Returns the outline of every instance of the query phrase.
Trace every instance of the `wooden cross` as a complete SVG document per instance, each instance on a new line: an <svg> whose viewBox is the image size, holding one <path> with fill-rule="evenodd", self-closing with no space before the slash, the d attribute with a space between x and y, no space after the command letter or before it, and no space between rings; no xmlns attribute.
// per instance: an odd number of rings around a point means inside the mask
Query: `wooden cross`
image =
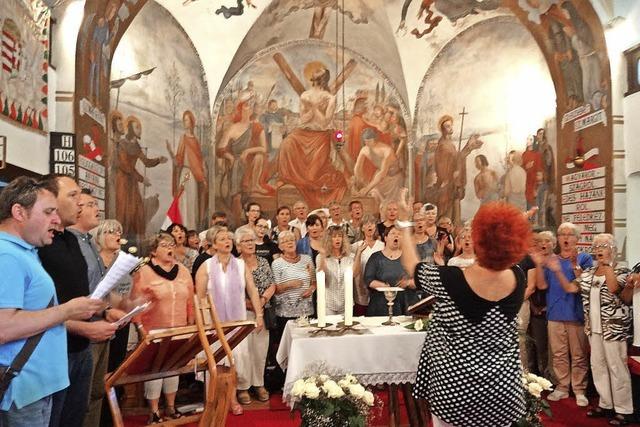
<svg viewBox="0 0 640 427"><path fill-rule="evenodd" d="M277 53L272 56L274 60L284 75L286 79L291 85L295 92L300 96L306 89L303 83L298 78L284 57L281 53ZM352 73L358 64L354 59L350 59L342 71L338 74L333 82L329 86L329 90L331 94L335 95L346 80Z"/></svg>

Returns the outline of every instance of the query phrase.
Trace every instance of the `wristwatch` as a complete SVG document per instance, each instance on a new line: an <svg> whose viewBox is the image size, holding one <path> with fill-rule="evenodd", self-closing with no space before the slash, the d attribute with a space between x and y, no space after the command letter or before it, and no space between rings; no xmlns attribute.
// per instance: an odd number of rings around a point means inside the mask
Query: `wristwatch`
<svg viewBox="0 0 640 427"><path fill-rule="evenodd" d="M405 229L411 227L412 227L416 224L414 222L410 221L406 221L396 220L395 222L395 226L400 229Z"/></svg>

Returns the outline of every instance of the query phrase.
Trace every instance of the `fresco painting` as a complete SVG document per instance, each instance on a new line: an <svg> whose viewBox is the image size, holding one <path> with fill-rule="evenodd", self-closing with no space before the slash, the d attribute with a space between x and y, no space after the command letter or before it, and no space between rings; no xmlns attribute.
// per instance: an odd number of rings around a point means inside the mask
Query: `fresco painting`
<svg viewBox="0 0 640 427"><path fill-rule="evenodd" d="M235 213L241 212L242 203L251 197L276 196L284 188L292 188L312 207L326 206L330 201L340 201L349 197L373 197L378 204L392 197L406 184L407 144L407 110L396 90L374 64L349 49L336 67L335 47L322 41L304 40L268 48L260 53L239 72L222 91L215 108L216 124L215 138L216 154L216 195L221 207L226 207Z"/></svg>
<svg viewBox="0 0 640 427"><path fill-rule="evenodd" d="M535 219L542 227L556 220L544 213L547 207L556 206L551 202L554 185L554 142L547 141L548 133L555 134L554 125L555 95L552 81L545 60L539 52L531 35L512 16L494 18L473 26L459 35L442 49L425 75L417 101L414 126L416 137L414 193L416 200L434 203L439 207L439 214L449 217L458 224L470 219L481 204L496 200L506 200L525 210L538 205L542 213ZM465 45L465 55L459 55L460 48ZM511 34L507 43L503 34ZM527 110L521 108L522 103L527 104Z"/></svg>
<svg viewBox="0 0 640 427"><path fill-rule="evenodd" d="M109 115L111 161L109 170L114 182L108 191L115 203L115 216L123 225L125 234L130 238L138 238L161 228L165 219L165 214L173 199L178 198L182 223L190 229L202 228L207 220L210 153L211 120L207 86L203 76L201 61L185 32L165 9L154 2L147 2L122 38L113 57L111 73L115 81L122 82L116 90L111 90L111 109ZM164 41L150 50L147 43L150 38Z"/></svg>

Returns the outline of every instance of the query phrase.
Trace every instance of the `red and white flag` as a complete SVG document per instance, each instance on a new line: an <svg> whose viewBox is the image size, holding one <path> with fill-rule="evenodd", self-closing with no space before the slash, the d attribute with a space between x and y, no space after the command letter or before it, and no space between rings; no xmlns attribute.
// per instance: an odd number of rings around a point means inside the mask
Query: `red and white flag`
<svg viewBox="0 0 640 427"><path fill-rule="evenodd" d="M21 46L19 40L19 36L6 29L2 31L1 44L2 68L7 72L11 74L20 70L20 65Z"/></svg>
<svg viewBox="0 0 640 427"><path fill-rule="evenodd" d="M161 228L165 230L173 223L182 224L182 216L180 211L179 202L183 192L184 191L180 190L173 200L167 211L166 216Z"/></svg>

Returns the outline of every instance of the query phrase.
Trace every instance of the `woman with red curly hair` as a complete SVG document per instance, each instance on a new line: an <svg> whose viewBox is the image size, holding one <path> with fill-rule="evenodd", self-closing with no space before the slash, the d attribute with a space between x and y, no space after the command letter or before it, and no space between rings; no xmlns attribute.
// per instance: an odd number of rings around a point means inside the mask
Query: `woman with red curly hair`
<svg viewBox="0 0 640 427"><path fill-rule="evenodd" d="M430 404L435 426L508 426L522 418L525 412L525 393L521 378L522 372L519 356L516 316L523 301L526 286L524 273L516 264L526 254L531 238L530 226L524 214L513 205L497 202L490 202L480 207L472 221L472 236L477 262L464 270L449 266L436 266L418 261L414 246L410 244L410 239L403 239L402 263L409 275L415 273L415 284L436 298L433 316L428 328L419 364L414 392L415 398L426 398ZM406 203L402 208L405 218L408 211Z"/></svg>

